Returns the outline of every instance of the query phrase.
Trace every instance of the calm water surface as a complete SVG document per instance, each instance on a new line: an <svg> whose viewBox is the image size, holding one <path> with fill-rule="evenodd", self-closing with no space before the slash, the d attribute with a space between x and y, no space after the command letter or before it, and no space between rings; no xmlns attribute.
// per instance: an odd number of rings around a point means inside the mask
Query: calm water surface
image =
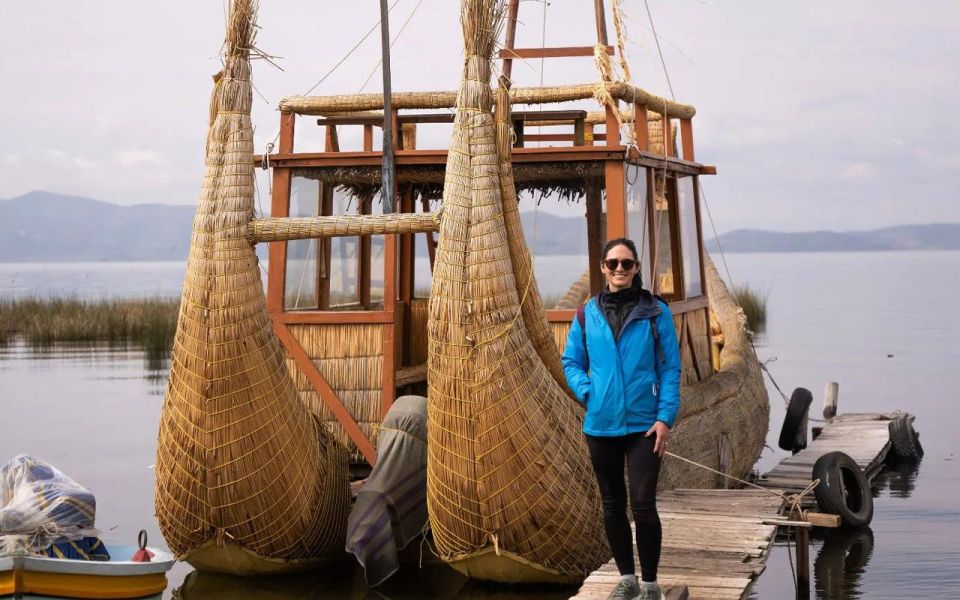
<svg viewBox="0 0 960 600"><path fill-rule="evenodd" d="M914 413L926 454L920 467L908 465L887 471L876 483L875 517L870 529L815 539L811 557L815 588L810 598L960 598L960 462L955 385L948 385L948 374L960 361L960 320L955 316L960 297L960 252L918 253L780 254L727 255L733 280L769 292L767 331L758 342L758 352L786 393L801 385L814 391L816 416L826 381L840 382L840 412L872 412L901 409ZM71 345L39 350L15 345L0 349L0 461L24 451L52 462L98 495L98 526L106 539L131 543L140 528L146 528L154 545L162 543L153 514L153 469L157 425L168 365L151 363L138 348ZM409 566L385 589L367 590L360 571L348 565L322 575L284 581L250 581L192 573L185 564L174 568L166 597L195 598L565 598L571 590L504 589L470 585L446 567L427 563L423 571ZM177 295L183 274L183 263L89 263L85 264L23 265L0 264L0 297L46 294L94 297ZM782 543L777 546L751 598L794 598L788 550ZM772 407L768 444L775 449L785 403L769 384ZM764 472L785 456L783 451L765 450L758 467ZM545 293L560 276L537 272ZM553 273L563 273L563 259L542 261Z"/></svg>

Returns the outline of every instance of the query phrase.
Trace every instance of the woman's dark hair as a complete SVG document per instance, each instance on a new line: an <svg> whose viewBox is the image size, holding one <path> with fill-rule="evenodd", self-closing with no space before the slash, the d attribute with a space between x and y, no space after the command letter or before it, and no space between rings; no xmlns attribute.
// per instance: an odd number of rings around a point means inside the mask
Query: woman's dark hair
<svg viewBox="0 0 960 600"><path fill-rule="evenodd" d="M611 249L619 245L626 246L631 252L635 260L639 262L638 252L634 242L627 238L622 237L608 241L604 246L602 252L602 259L606 259L607 255Z"/></svg>
<svg viewBox="0 0 960 600"><path fill-rule="evenodd" d="M642 280L640 272L640 262L638 252L635 244L630 238L620 237L608 241L604 246L602 250L602 260L606 259L608 254L611 249L617 246L622 245L628 248L631 252L635 260L638 264L638 269L635 275L632 283L634 287L641 288L642 286Z"/></svg>

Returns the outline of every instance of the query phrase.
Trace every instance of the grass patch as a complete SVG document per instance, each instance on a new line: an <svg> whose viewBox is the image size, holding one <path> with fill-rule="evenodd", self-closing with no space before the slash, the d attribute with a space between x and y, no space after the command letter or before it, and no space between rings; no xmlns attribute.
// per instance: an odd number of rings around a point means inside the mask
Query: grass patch
<svg viewBox="0 0 960 600"><path fill-rule="evenodd" d="M735 286L733 292L734 299L743 310L747 319L747 325L750 330L756 333L764 333L767 319L767 301L769 293L763 293L750 287L749 285Z"/></svg>
<svg viewBox="0 0 960 600"><path fill-rule="evenodd" d="M20 336L31 345L44 345L59 342L133 342L139 344L149 353L168 353L172 348L179 308L179 299L129 299L85 300L68 298L28 298L12 300L0 299L0 342L7 343L15 336Z"/></svg>

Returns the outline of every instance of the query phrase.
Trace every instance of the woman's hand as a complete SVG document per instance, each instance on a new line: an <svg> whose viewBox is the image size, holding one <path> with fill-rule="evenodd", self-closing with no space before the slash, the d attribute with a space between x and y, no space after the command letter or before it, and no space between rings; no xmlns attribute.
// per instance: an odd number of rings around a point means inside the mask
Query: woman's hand
<svg viewBox="0 0 960 600"><path fill-rule="evenodd" d="M661 421L658 421L646 432L645 437L652 435L656 436L654 449L653 452L662 458L664 454L667 450L669 439L671 435L670 427Z"/></svg>

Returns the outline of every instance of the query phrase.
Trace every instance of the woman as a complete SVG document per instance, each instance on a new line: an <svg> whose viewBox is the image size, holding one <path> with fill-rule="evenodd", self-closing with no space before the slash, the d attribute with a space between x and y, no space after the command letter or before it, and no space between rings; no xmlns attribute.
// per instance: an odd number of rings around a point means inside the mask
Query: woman
<svg viewBox="0 0 960 600"><path fill-rule="evenodd" d="M637 250L632 240L621 238L609 241L604 248L601 269L606 280L606 289L579 310L569 332L563 357L566 379L577 398L586 408L584 432L601 493L605 529L621 578L610 599L660 599L662 594L657 582L662 533L656 506L656 489L661 459L668 447L671 430L679 411L681 359L672 317L668 306L641 287ZM631 508L636 526L636 538L642 582L638 583L635 572L630 526L627 518L624 460L630 487Z"/></svg>

